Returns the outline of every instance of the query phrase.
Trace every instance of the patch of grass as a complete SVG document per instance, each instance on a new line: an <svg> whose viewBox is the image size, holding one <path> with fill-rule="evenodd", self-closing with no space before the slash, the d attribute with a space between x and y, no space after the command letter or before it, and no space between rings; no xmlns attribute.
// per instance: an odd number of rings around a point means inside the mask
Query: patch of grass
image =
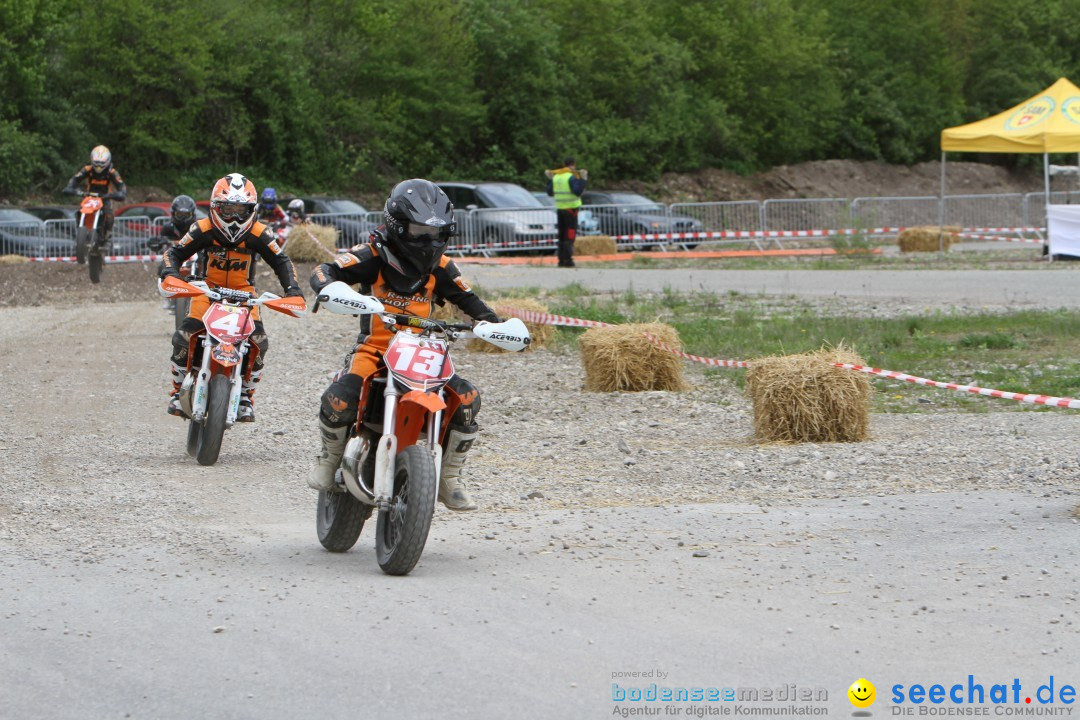
<svg viewBox="0 0 1080 720"><path fill-rule="evenodd" d="M1068 311L1023 311L1007 314L960 315L946 312L894 318L869 318L817 313L798 300L777 301L748 296L702 293L679 294L669 290L659 294L637 293L629 303L621 296L552 298L553 313L613 323L662 321L677 328L687 353L744 361L765 355L802 353L827 345L851 344L871 365L944 381L1013 391L1072 397L1080 394L1080 313ZM882 395L874 401L880 412L926 412L945 408L976 412L1017 408L1017 404L893 381L874 380ZM741 385L741 371L717 370L714 377L727 377ZM564 329L566 343L573 344L577 331Z"/></svg>

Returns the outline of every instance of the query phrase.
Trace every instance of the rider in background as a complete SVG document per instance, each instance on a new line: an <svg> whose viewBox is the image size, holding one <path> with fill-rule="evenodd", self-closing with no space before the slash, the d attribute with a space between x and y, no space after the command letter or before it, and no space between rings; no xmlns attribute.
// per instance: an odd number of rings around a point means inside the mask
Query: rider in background
<svg viewBox="0 0 1080 720"><path fill-rule="evenodd" d="M239 173L232 173L217 181L212 190L209 216L192 224L180 241L165 252L160 277L179 276L179 269L184 261L196 253L201 253L196 274L205 280L211 289L222 287L253 293L257 256L261 256L276 274L286 296L303 297L293 264L281 249L269 228L256 220L257 193L252 182ZM209 308L210 298L203 295L192 299L189 315L173 335L172 372L173 385L167 412L183 417L178 393L186 372L191 336L203 329L202 317ZM260 380L268 347L268 340L259 315L259 307L254 307L251 316L256 325L250 341L257 348L247 368L237 418L238 423L254 421L253 398L255 387Z"/></svg>
<svg viewBox="0 0 1080 720"><path fill-rule="evenodd" d="M98 194L103 200L101 224L106 242L110 238L114 220L114 215L111 200L123 201L126 197L126 186L121 176L112 164L111 152L103 145L98 145L91 151L90 164L84 166L73 175L62 192L64 194L81 196L92 193Z"/></svg>
<svg viewBox="0 0 1080 720"><path fill-rule="evenodd" d="M443 255L450 237L456 230L452 205L443 190L425 179L410 179L395 186L384 206L384 225L371 232L368 243L357 245L330 262L318 266L309 280L316 293L335 280L360 285L360 292L378 298L390 312L426 318L431 316L435 303L442 305L446 299L476 320L499 322L498 315L473 292L454 263ZM393 333L379 320L367 315L360 317L361 329L354 350L322 397L319 419L322 447L308 480L309 486L322 491L334 488L334 476L350 434ZM473 384L456 374L445 388L460 399L460 404L444 426L442 443L444 449L438 499L450 509L460 511L477 509L460 478L466 455L477 436L476 415L480 408L480 394Z"/></svg>
<svg viewBox="0 0 1080 720"><path fill-rule="evenodd" d="M289 220L292 223L298 223L306 221L306 215L305 206L303 200L299 198L295 198L290 201L287 207Z"/></svg>
<svg viewBox="0 0 1080 720"><path fill-rule="evenodd" d="M258 221L262 223L273 227L285 223L288 219L278 203L275 189L271 187L265 187L262 193L258 209Z"/></svg>
<svg viewBox="0 0 1080 720"><path fill-rule="evenodd" d="M161 253L176 243L188 232L196 217L196 203L190 196L181 195L174 198L170 206L170 214L168 219L160 228L159 234L147 242L147 246L156 253ZM174 308L175 298L165 298L162 309L170 310ZM163 261L159 268L159 275L164 266Z"/></svg>

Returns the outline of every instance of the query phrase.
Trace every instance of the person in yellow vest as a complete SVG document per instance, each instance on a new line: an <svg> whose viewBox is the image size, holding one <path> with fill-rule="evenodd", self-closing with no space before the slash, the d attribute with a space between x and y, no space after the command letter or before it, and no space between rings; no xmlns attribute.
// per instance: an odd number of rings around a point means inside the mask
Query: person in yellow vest
<svg viewBox="0 0 1080 720"><path fill-rule="evenodd" d="M587 171L583 169L578 171L573 157L567 157L562 168L545 172L549 179L546 188L547 194L555 199L558 224L558 266L563 267L574 267L573 252L573 245L576 237L578 208L582 205L581 195L585 189L587 180Z"/></svg>

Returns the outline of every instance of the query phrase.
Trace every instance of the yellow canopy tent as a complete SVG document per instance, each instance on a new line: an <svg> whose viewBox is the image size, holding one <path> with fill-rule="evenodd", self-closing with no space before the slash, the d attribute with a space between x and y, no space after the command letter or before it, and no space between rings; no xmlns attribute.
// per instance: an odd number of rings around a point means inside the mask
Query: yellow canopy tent
<svg viewBox="0 0 1080 720"><path fill-rule="evenodd" d="M1066 78L1061 78L1048 88L1018 105L994 116L968 124L943 130L941 134L942 161L941 188L941 223L944 224L945 164L947 151L971 152L1042 153L1044 157L1044 180L1047 206L1049 202L1049 153L1080 152L1080 89Z"/></svg>

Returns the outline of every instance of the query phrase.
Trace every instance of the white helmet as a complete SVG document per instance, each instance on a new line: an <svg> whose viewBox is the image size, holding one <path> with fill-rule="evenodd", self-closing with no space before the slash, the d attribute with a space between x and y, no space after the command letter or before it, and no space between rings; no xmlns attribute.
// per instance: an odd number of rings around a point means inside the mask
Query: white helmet
<svg viewBox="0 0 1080 720"><path fill-rule="evenodd" d="M106 146L102 145L95 146L91 153L91 165L94 171L99 174L106 172L111 166L111 152Z"/></svg>

